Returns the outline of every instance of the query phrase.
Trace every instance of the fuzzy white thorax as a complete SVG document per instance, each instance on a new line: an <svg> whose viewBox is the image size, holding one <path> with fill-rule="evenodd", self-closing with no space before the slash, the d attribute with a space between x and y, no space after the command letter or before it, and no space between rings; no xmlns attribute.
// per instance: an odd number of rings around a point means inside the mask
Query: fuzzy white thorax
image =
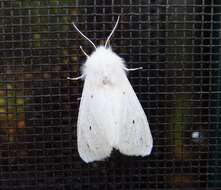
<svg viewBox="0 0 221 190"><path fill-rule="evenodd" d="M100 46L96 48L96 49L87 59L84 65L82 70L82 74L89 78L95 83L99 85L103 82L105 86L105 81L108 83L115 84L119 83L119 82L122 78L122 77L125 73L124 69L125 65L124 64L124 60L117 55L117 54L113 52L111 48L105 48L104 46Z"/></svg>

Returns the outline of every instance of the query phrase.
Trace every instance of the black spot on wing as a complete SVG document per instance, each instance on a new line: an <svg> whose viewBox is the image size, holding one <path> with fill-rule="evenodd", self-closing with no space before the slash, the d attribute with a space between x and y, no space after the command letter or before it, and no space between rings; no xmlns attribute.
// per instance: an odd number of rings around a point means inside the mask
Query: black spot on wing
<svg viewBox="0 0 221 190"><path fill-rule="evenodd" d="M90 130L93 128L90 126L89 129Z"/></svg>
<svg viewBox="0 0 221 190"><path fill-rule="evenodd" d="M132 123L135 124L135 120L133 120Z"/></svg>

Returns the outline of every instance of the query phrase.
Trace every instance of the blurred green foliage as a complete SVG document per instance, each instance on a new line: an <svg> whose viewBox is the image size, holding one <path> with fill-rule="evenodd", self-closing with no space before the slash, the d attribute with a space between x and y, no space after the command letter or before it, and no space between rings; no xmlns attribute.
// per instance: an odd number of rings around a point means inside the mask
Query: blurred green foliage
<svg viewBox="0 0 221 190"><path fill-rule="evenodd" d="M186 144L182 141L184 141L184 130L185 132L187 128L190 123L190 121L188 117L187 117L191 110L191 105L188 103L189 97L184 95L177 95L175 105L175 109L172 114L171 124L171 130L169 131L175 131L170 135L174 135L170 138L173 139L174 148L173 150L175 158L179 160L184 159L188 157L188 151L186 151L184 145Z"/></svg>
<svg viewBox="0 0 221 190"><path fill-rule="evenodd" d="M59 55L63 58L62 63L68 63L67 56L70 55L74 55L69 59L76 60L76 56L73 52L69 53L66 47L70 47L70 42L68 39L68 32L70 29L73 18L77 13L77 9L74 6L74 0L49 0L45 1L35 0L34 1L28 0L16 0L16 6L22 8L19 13L20 14L27 17L24 18L24 24L28 24L29 31L31 32L32 38L32 48L43 48L47 47L48 48L63 47L63 50L59 50Z"/></svg>
<svg viewBox="0 0 221 190"><path fill-rule="evenodd" d="M4 56L8 59L2 59L3 69L4 74L0 75L0 126L1 140L6 141L13 141L18 130L24 130L26 125L25 108L29 107L30 99L26 97L32 97L33 93L31 81L44 80L45 81L60 77L66 78L67 73L63 72L67 67L64 65L76 60L77 56L71 49L70 37L67 31L70 31L71 23L77 12L76 8L74 6L74 0L19 0L16 1L10 1L2 3L2 16L3 14L2 27L4 34L0 38L3 40L3 44L2 49L8 49L4 52ZM14 54L18 57L15 62ZM30 81L28 82L21 82L23 81ZM63 74L57 74L58 72Z"/></svg>
<svg viewBox="0 0 221 190"><path fill-rule="evenodd" d="M6 83L8 84L2 83L0 81L0 130L1 134L4 134L0 137L2 137L1 141L13 141L15 136L18 129L24 129L25 125L24 118L25 120L24 109L25 101L24 97L23 90L18 89L11 83Z"/></svg>

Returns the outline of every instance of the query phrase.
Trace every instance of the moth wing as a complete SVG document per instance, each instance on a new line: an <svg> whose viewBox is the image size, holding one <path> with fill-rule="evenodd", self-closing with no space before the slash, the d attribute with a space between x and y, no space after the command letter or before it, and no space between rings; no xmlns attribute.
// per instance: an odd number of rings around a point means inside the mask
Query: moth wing
<svg viewBox="0 0 221 190"><path fill-rule="evenodd" d="M77 126L77 133L78 151L81 158L86 162L90 162L98 160L102 160L109 156L112 150L112 146L110 144L107 139L106 133L103 127L103 123L101 121L106 119L104 118L99 118L103 116L101 116L98 111L99 111L99 94L100 92L89 83L90 79L86 78L85 81L82 94L79 111Z"/></svg>
<svg viewBox="0 0 221 190"><path fill-rule="evenodd" d="M122 83L122 87L123 93L122 91L123 96L122 101L123 110L122 115L122 119L119 131L119 137L118 148L120 152L124 154L129 155L145 156L150 154L152 149L153 143L153 141L151 133L149 126L149 124L144 111L131 85L127 77L125 75L125 79L121 81Z"/></svg>

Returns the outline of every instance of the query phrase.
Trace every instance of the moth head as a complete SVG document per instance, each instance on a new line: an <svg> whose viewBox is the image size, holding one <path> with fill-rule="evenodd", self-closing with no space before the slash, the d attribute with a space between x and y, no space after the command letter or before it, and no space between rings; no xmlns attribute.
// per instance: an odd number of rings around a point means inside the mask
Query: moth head
<svg viewBox="0 0 221 190"><path fill-rule="evenodd" d="M110 41L111 36L112 36L116 29L118 25L120 18L120 16L118 16L118 18L114 27L112 31L108 37L104 45L105 48L107 49L111 49L108 45L108 44ZM95 49L96 51L97 49L97 48L95 44L86 36L78 29L74 22L72 23L75 29L87 40L92 44ZM87 53L83 50L82 46L80 46L81 51L85 54L86 57L89 57Z"/></svg>

